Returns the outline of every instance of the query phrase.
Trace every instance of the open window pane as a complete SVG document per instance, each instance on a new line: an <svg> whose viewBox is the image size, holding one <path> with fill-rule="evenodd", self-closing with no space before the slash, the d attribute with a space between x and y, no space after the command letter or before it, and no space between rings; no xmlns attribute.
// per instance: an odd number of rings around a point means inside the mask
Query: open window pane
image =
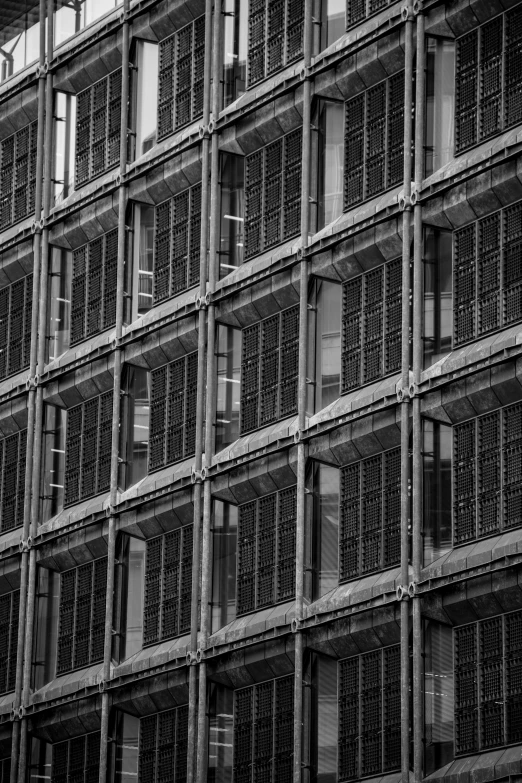
<svg viewBox="0 0 522 783"><path fill-rule="evenodd" d="M125 475L125 488L131 487L147 475L147 467L149 436L150 396L150 373L144 369L132 366L127 366L127 394L125 407L126 427L126 434L124 446L126 450Z"/></svg>
<svg viewBox="0 0 522 783"><path fill-rule="evenodd" d="M76 96L61 92L55 92L55 99L54 136L53 142L54 146L54 198L55 204L59 204L74 191L74 172L76 136L75 132L76 124Z"/></svg>
<svg viewBox="0 0 522 783"><path fill-rule="evenodd" d="M143 645L143 601L146 545L145 541L125 535L122 541L122 551L121 555L124 567L121 614L124 625L122 629L122 643L120 660L124 660L129 658L141 649Z"/></svg>
<svg viewBox="0 0 522 783"><path fill-rule="evenodd" d="M222 154L220 161L221 169L221 229L219 259L219 275L220 279L242 264L243 260L244 234L244 158L229 154Z"/></svg>
<svg viewBox="0 0 522 783"><path fill-rule="evenodd" d="M339 217L343 211L344 136L344 104L323 100L319 102L317 123L319 136L318 141L318 230L331 223Z"/></svg>
<svg viewBox="0 0 522 783"><path fill-rule="evenodd" d="M136 131L136 158L147 152L156 144L157 136L158 75L158 45L140 40L137 44L137 56L138 68L137 72Z"/></svg>
<svg viewBox="0 0 522 783"><path fill-rule="evenodd" d="M455 61L455 45L454 41L437 38L428 37L426 47L426 130L425 153L425 176L427 177L448 163L453 156L454 138L454 119L455 83L454 79Z"/></svg>
<svg viewBox="0 0 522 783"><path fill-rule="evenodd" d="M241 331L224 325L218 325L217 342L217 391L216 414L216 453L235 441L239 436L240 390L241 356Z"/></svg>
<svg viewBox="0 0 522 783"><path fill-rule="evenodd" d="M424 366L427 367L437 362L440 358L451 350L452 345L453 323L452 264L452 232L442 231L428 226L425 231L425 255L423 268L424 280L423 344L424 348Z"/></svg>
<svg viewBox="0 0 522 783"><path fill-rule="evenodd" d="M212 634L236 618L236 555L237 541L238 507L221 501L214 501L214 506L212 596Z"/></svg>
<svg viewBox="0 0 522 783"><path fill-rule="evenodd" d="M424 549L424 564L427 565L440 557L452 548L452 522L451 505L452 491L451 476L452 454L452 427L434 421L426 420L423 423L423 481L424 503L424 527L423 531Z"/></svg>
<svg viewBox="0 0 522 783"><path fill-rule="evenodd" d="M72 274L72 253L61 248L51 248L49 291L49 303L48 307L49 317L48 348L47 361L52 362L62 355L70 347L71 292Z"/></svg>
<svg viewBox="0 0 522 783"><path fill-rule="evenodd" d="M245 92L246 78L246 66L248 31L246 5L243 0L223 0L222 9L224 23L223 38L223 107L227 106L238 98Z"/></svg>

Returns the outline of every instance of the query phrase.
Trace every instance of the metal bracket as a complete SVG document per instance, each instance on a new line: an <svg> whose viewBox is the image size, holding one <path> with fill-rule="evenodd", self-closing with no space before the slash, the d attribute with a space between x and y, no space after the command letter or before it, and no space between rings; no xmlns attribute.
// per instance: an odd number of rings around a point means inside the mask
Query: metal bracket
<svg viewBox="0 0 522 783"><path fill-rule="evenodd" d="M43 230L44 225L43 224L43 220L38 221L34 219L31 226L31 230L33 234L41 234Z"/></svg>
<svg viewBox="0 0 522 783"><path fill-rule="evenodd" d="M98 689L100 693L104 693L107 687L107 683L105 680L101 680L98 685Z"/></svg>
<svg viewBox="0 0 522 783"><path fill-rule="evenodd" d="M213 125L211 128L210 122L208 126L200 125L198 129L198 132L200 140L204 140L205 136L209 136L212 134L213 130Z"/></svg>
<svg viewBox="0 0 522 783"><path fill-rule="evenodd" d="M11 709L10 718L11 721L19 721L23 718L25 713L25 709L22 705L17 708L13 708Z"/></svg>
<svg viewBox="0 0 522 783"><path fill-rule="evenodd" d="M401 212L413 208L417 202L417 193L414 186L412 182L410 195L408 196L403 193L400 194L398 200L399 209Z"/></svg>
<svg viewBox="0 0 522 783"><path fill-rule="evenodd" d="M404 23L405 22L409 20L411 21L413 18L413 11L409 4L404 6L401 9L401 19Z"/></svg>
<svg viewBox="0 0 522 783"><path fill-rule="evenodd" d="M203 297L199 296L196 299L195 306L197 310L204 310L209 306L210 302L210 292L207 292Z"/></svg>
<svg viewBox="0 0 522 783"><path fill-rule="evenodd" d="M28 391L32 389L36 389L38 380L37 376L33 376L26 379L26 390Z"/></svg>
<svg viewBox="0 0 522 783"><path fill-rule="evenodd" d="M295 618L293 618L291 622L291 632L294 633L298 632L301 629L302 625L302 620Z"/></svg>
<svg viewBox="0 0 522 783"><path fill-rule="evenodd" d="M42 66L37 66L36 72L36 76L38 79L42 79L46 78L47 75L49 70L49 64L47 60L46 60Z"/></svg>
<svg viewBox="0 0 522 783"><path fill-rule="evenodd" d="M206 468L204 467L199 471L196 470L194 466L191 466L191 478L192 484L195 484L204 482L206 478Z"/></svg>
<svg viewBox="0 0 522 783"><path fill-rule="evenodd" d="M19 549L20 553L29 552L29 551L32 547L33 543L32 537L30 536L26 539L22 539L19 543Z"/></svg>
<svg viewBox="0 0 522 783"><path fill-rule="evenodd" d="M396 597L398 601L406 600L410 597L409 592L409 588L399 585L396 589Z"/></svg>
<svg viewBox="0 0 522 783"><path fill-rule="evenodd" d="M396 385L396 389L397 401L400 403L405 401L409 399L413 396L412 391L415 392L416 388L413 379L413 374L411 370L409 372L409 381L408 386L405 390L402 385L402 378L398 381Z"/></svg>
<svg viewBox="0 0 522 783"><path fill-rule="evenodd" d="M408 595L410 599L413 599L417 593L417 585L416 583L412 581L408 586Z"/></svg>
<svg viewBox="0 0 522 783"><path fill-rule="evenodd" d="M188 666L195 665L199 662L198 661L197 652L192 651L188 651L186 655L186 662Z"/></svg>
<svg viewBox="0 0 522 783"><path fill-rule="evenodd" d="M413 5L413 14L416 16L423 13L424 9L423 0L414 0Z"/></svg>

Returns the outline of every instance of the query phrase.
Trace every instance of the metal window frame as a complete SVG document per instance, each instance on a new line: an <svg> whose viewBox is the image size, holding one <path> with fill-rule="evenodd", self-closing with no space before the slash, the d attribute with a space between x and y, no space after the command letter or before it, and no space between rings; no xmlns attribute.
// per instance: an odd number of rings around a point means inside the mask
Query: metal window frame
<svg viewBox="0 0 522 783"><path fill-rule="evenodd" d="M248 52L246 74L246 90L250 89L301 57L303 52L304 14L304 0L276 0L275 4L272 0L250 0L248 11ZM275 6L282 9L282 21L275 33L271 33L270 22L270 12ZM280 62L274 67L270 67L269 58L270 42L280 47ZM251 74L254 53L263 55L258 60L263 65L259 67L259 77L252 79ZM262 29L258 42L252 41L256 23L254 17L258 17L257 23ZM292 50L292 36L297 34L301 36L301 45ZM301 11L296 20L292 20L294 7Z"/></svg>
<svg viewBox="0 0 522 783"><path fill-rule="evenodd" d="M118 68L106 76L92 84L77 95L75 154L74 189L76 190L119 165L121 114L121 96L122 68ZM94 136L95 131L93 127L96 120L96 115L100 114L103 107L105 113L103 132L99 138ZM96 90L105 83L105 101L102 107L95 107L95 98ZM86 109L85 116L81 116L81 109L82 101L90 105ZM85 174L79 174L79 164L85 160ZM79 141L83 129L85 136L85 143ZM99 155L103 159L96 164L95 155Z"/></svg>
<svg viewBox="0 0 522 783"><path fill-rule="evenodd" d="M36 184L36 155L38 124L35 120L13 134L0 141L0 230L4 230L26 218L34 211ZM19 214L17 210L17 193L21 197L25 189L25 207ZM22 144L23 136L27 134L26 150L18 156L18 147ZM12 153L5 162L6 151L12 142Z"/></svg>
<svg viewBox="0 0 522 783"><path fill-rule="evenodd" d="M188 718L188 705L181 705L173 709L164 711L140 718L140 723L138 747L138 779L153 783L157 783L161 780L183 781L185 777L182 773L186 770L189 727ZM175 740L168 742L162 741L162 719L173 715L174 724ZM153 731L154 737L151 747L145 747L145 731L149 724L151 728L154 723ZM169 773L160 773L160 765L165 765L166 760L172 762ZM152 768L152 774L143 774L142 770L144 761L148 761ZM180 715L184 720L184 736L179 737ZM179 767L180 761L182 765L181 771Z"/></svg>
<svg viewBox="0 0 522 783"><path fill-rule="evenodd" d="M22 464L26 461L27 437L27 430L22 430L0 441L0 470L1 474L0 483L0 534L19 527L23 526L25 481L26 475L26 465ZM13 516L13 524L6 525L5 518L8 506L6 502L11 499L11 507L15 509ZM14 485L9 493L8 479L14 474ZM15 447L16 455L7 450L11 447Z"/></svg>
<svg viewBox="0 0 522 783"><path fill-rule="evenodd" d="M116 294L117 244L118 230L114 229L72 251L71 310L71 347L77 345L93 335L98 334L115 325L116 319ZM98 247L99 257L98 263L94 264L95 258L93 258ZM78 333L76 334L74 327L78 321Z"/></svg>
<svg viewBox="0 0 522 783"><path fill-rule="evenodd" d="M394 3L398 0L368 0L346 0L345 19L345 30L348 31L363 21L375 15ZM351 9L356 6L355 12ZM355 14L356 18L353 18Z"/></svg>
<svg viewBox="0 0 522 783"><path fill-rule="evenodd" d="M51 780L59 779L63 783L94 783L98 780L99 758L99 749L101 741L101 734L99 731L85 734L57 743L53 743L52 747ZM83 765L80 759L78 768L71 770L70 766L71 758L71 748L77 743L84 742L83 753ZM65 752L65 756L62 762L65 767L62 771L56 769L57 760L56 757L58 752L63 749Z"/></svg>
<svg viewBox="0 0 522 783"><path fill-rule="evenodd" d="M18 632L20 590L16 590L11 592L0 595L0 605L5 601L8 605L5 617L6 621L1 623L4 628L5 637L5 656L1 655L0 662L2 665L2 669L5 673L5 683L3 688L0 683L0 694L8 693L15 690L15 679L16 675Z"/></svg>

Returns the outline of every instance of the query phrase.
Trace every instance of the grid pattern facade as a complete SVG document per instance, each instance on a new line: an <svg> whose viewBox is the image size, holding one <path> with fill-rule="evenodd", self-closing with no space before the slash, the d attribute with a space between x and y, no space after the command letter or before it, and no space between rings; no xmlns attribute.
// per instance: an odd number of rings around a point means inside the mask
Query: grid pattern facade
<svg viewBox="0 0 522 783"><path fill-rule="evenodd" d="M98 783L99 773L100 733L95 732L59 743L53 744L52 749L51 783Z"/></svg>
<svg viewBox="0 0 522 783"><path fill-rule="evenodd" d="M83 667L101 660L103 656L106 597L107 558L102 558L62 573L60 577L60 599L57 664L57 674Z"/></svg>
<svg viewBox="0 0 522 783"><path fill-rule="evenodd" d="M76 188L99 176L119 163L121 115L121 97L122 75L121 70L116 70L77 95L77 105L76 146L75 157L75 184Z"/></svg>
<svg viewBox="0 0 522 783"><path fill-rule="evenodd" d="M460 229L454 235L454 345L459 345L522 320L522 202L519 202Z"/></svg>
<svg viewBox="0 0 522 783"><path fill-rule="evenodd" d="M340 782L399 769L401 756L400 747L400 645L395 645L340 661L338 674L339 720L339 733L338 778Z"/></svg>
<svg viewBox="0 0 522 783"><path fill-rule="evenodd" d="M162 139L182 127L202 116L203 108L204 56L205 42L205 17L202 16L160 43L159 64L158 127L158 139Z"/></svg>
<svg viewBox="0 0 522 783"><path fill-rule="evenodd" d="M248 86L250 87L302 56L303 48L304 0L250 0L249 7L248 30Z"/></svg>
<svg viewBox="0 0 522 783"><path fill-rule="evenodd" d="M139 783L162 783L167 780L176 783L185 783L187 776L188 716L188 706L181 706L174 709L140 719L139 747Z"/></svg>
<svg viewBox="0 0 522 783"><path fill-rule="evenodd" d="M455 628L454 633L455 701L455 755L462 755L522 741L522 612L518 611Z"/></svg>
<svg viewBox="0 0 522 783"><path fill-rule="evenodd" d="M193 528L190 524L147 542L145 572L144 625L144 645L151 644L183 634L190 630L191 612L192 562Z"/></svg>
<svg viewBox="0 0 522 783"><path fill-rule="evenodd" d="M0 595L0 694L8 692L14 689L15 685L17 654L17 642L20 590L5 594Z"/></svg>
<svg viewBox="0 0 522 783"><path fill-rule="evenodd" d="M356 204L373 197L396 185L402 184L404 159L404 73L400 72L346 102L345 127L344 209L347 210Z"/></svg>
<svg viewBox="0 0 522 783"><path fill-rule="evenodd" d="M518 6L457 39L456 64L456 93L455 118L456 152L460 152L517 124L522 121L522 93L520 86L522 67L521 45L522 41L522 9Z"/></svg>
<svg viewBox="0 0 522 783"><path fill-rule="evenodd" d="M153 299L154 304L178 293L199 283L200 267L201 205L201 183L180 193L157 207L155 213L154 270Z"/></svg>
<svg viewBox="0 0 522 783"><path fill-rule="evenodd" d="M24 514L24 499L26 468L26 455L27 431L23 430L0 441L0 473L1 477L0 484L1 489L0 508L0 533L4 533L14 528L22 526Z"/></svg>
<svg viewBox="0 0 522 783"><path fill-rule="evenodd" d="M149 470L154 470L188 457L194 454L197 383L197 353L195 352L160 368L152 372L149 459Z"/></svg>
<svg viewBox="0 0 522 783"><path fill-rule="evenodd" d="M347 29L380 11L396 0L347 0L346 5L346 23Z"/></svg>
<svg viewBox="0 0 522 783"><path fill-rule="evenodd" d="M116 289L118 242L118 231L114 230L73 251L73 263L71 315L71 330L70 342L73 346L88 337L114 325L116 317Z"/></svg>
<svg viewBox="0 0 522 783"><path fill-rule="evenodd" d="M67 416L66 452L65 457L65 504L69 505L108 490L110 485L113 393L109 391L70 409Z"/></svg>
<svg viewBox="0 0 522 783"><path fill-rule="evenodd" d="M389 374L400 370L401 363L402 301L402 261L398 259L368 272L343 284L342 317L341 392L345 392Z"/></svg>
<svg viewBox="0 0 522 783"><path fill-rule="evenodd" d="M294 680L292 676L269 681L236 691L235 695L234 716L234 783L253 783L261 780L267 783L291 783L292 779L294 741L293 736L293 716Z"/></svg>
<svg viewBox="0 0 522 783"><path fill-rule="evenodd" d="M301 206L301 167L302 129L299 128L245 157L245 258L250 258L298 234L300 230Z"/></svg>
<svg viewBox="0 0 522 783"><path fill-rule="evenodd" d="M295 306L244 329L242 333L241 390L241 433L246 433L293 414L297 411L297 386L299 339L299 307Z"/></svg>
<svg viewBox="0 0 522 783"><path fill-rule="evenodd" d="M36 179L37 123L33 122L0 142L0 230L5 229L34 213Z"/></svg>
<svg viewBox="0 0 522 783"><path fill-rule="evenodd" d="M341 581L397 565L400 561L401 466L400 461L400 449L394 449L341 468L340 481L339 573Z"/></svg>
<svg viewBox="0 0 522 783"><path fill-rule="evenodd" d="M17 373L29 366L30 354L32 310L33 276L29 275L0 290L0 379Z"/></svg>
<svg viewBox="0 0 522 783"><path fill-rule="evenodd" d="M454 535L454 543L458 544L481 537L522 526L522 403L518 403L465 422L454 427L453 438Z"/></svg>

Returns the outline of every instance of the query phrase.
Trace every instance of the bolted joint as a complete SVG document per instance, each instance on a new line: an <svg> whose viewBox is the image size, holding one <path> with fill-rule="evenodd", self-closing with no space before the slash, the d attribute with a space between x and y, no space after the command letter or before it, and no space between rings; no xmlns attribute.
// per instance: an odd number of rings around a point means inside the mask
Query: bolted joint
<svg viewBox="0 0 522 783"><path fill-rule="evenodd" d="M203 296L198 296L196 299L195 306L197 310L202 310L207 309L210 303L210 293L208 292Z"/></svg>
<svg viewBox="0 0 522 783"><path fill-rule="evenodd" d="M206 468L204 467L198 472L193 465L191 468L191 478L192 484L195 484L204 482L206 478Z"/></svg>
<svg viewBox="0 0 522 783"><path fill-rule="evenodd" d="M409 372L409 378L408 385L405 389L402 382L402 378L400 378L396 385L396 390L397 400L399 403L404 402L410 399L414 395L416 388L413 378L413 374L411 370Z"/></svg>
<svg viewBox="0 0 522 783"><path fill-rule="evenodd" d="M413 7L413 14L416 16L420 14L424 13L424 9L423 0L414 0Z"/></svg>
<svg viewBox="0 0 522 783"><path fill-rule="evenodd" d="M197 663L201 663L204 657L204 652L201 648L198 648L197 652L196 650L196 657Z"/></svg>
<svg viewBox="0 0 522 783"><path fill-rule="evenodd" d="M409 588L401 585L399 585L396 589L396 599L399 601L406 600L410 597L409 592Z"/></svg>
<svg viewBox="0 0 522 783"><path fill-rule="evenodd" d="M401 8L401 19L403 22L412 21L414 17L413 11L411 6L408 4Z"/></svg>
<svg viewBox="0 0 522 783"><path fill-rule="evenodd" d="M210 122L208 126L201 125L199 126L198 131L199 136L200 140L207 138L212 134L213 130L213 126Z"/></svg>
<svg viewBox="0 0 522 783"><path fill-rule="evenodd" d="M26 391L30 391L32 389L36 389L38 381L37 375L26 379Z"/></svg>
<svg viewBox="0 0 522 783"><path fill-rule="evenodd" d="M411 581L408 587L408 595L410 599L412 599L416 596L417 592L417 587L416 582Z"/></svg>
<svg viewBox="0 0 522 783"><path fill-rule="evenodd" d="M403 193L400 194L398 200L399 210L402 212L409 210L414 207L417 201L417 194L414 188L412 187L410 195L407 195Z"/></svg>
<svg viewBox="0 0 522 783"><path fill-rule="evenodd" d="M38 221L33 219L31 227L31 232L34 234L41 234L43 230L44 224L43 226L44 222L43 219Z"/></svg>
<svg viewBox="0 0 522 783"><path fill-rule="evenodd" d="M99 693L103 693L107 690L108 684L106 680L101 680L98 685L98 687Z"/></svg>
<svg viewBox="0 0 522 783"><path fill-rule="evenodd" d="M312 79L311 78L311 71L309 67L305 65L300 71L299 75L300 81L304 81Z"/></svg>
<svg viewBox="0 0 522 783"><path fill-rule="evenodd" d="M10 720L13 721L18 721L22 720L25 714L25 709L22 705L17 708L12 708L10 715Z"/></svg>
<svg viewBox="0 0 522 783"><path fill-rule="evenodd" d="M195 665L199 662L198 660L198 656L197 652L192 651L188 651L186 655L186 660L187 666L191 666Z"/></svg>
<svg viewBox="0 0 522 783"><path fill-rule="evenodd" d="M49 64L47 60L46 60L43 65L37 67L36 72L36 77L39 79L45 79L48 73L49 69Z"/></svg>
<svg viewBox="0 0 522 783"><path fill-rule="evenodd" d="M33 544L33 540L31 536L27 536L29 537L26 539L22 539L19 543L19 549L20 553L30 552L29 551Z"/></svg>
<svg viewBox="0 0 522 783"><path fill-rule="evenodd" d="M297 633L302 627L302 620L297 618L293 618L291 622L291 632L293 633Z"/></svg>

